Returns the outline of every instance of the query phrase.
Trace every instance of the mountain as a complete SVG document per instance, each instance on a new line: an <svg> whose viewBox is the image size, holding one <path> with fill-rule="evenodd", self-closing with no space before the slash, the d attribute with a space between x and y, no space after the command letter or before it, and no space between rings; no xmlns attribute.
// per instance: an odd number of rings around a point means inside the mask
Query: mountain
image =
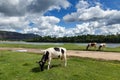
<svg viewBox="0 0 120 80"><path fill-rule="evenodd" d="M32 34L24 34L16 32L2 31L0 31L0 40L22 40L31 39L36 37L40 37L38 35Z"/></svg>

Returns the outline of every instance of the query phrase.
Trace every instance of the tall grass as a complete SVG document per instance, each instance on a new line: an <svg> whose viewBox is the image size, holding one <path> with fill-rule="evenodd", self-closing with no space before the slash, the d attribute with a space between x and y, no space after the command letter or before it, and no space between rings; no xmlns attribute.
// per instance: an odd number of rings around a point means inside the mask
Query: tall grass
<svg viewBox="0 0 120 80"><path fill-rule="evenodd" d="M37 61L41 58L41 55L27 53L23 53L8 51L0 51L0 80L119 80L120 78L120 62L104 61L95 60L91 59L78 58L74 57L68 58L68 63L67 67L63 67L60 60L52 60L52 66L50 70L46 70L46 69L42 72L40 71L39 66L36 62Z"/></svg>

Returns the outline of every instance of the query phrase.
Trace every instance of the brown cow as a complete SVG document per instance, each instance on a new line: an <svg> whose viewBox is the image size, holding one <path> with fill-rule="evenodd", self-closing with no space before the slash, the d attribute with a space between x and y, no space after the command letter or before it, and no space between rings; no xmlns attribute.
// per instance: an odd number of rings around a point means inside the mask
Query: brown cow
<svg viewBox="0 0 120 80"><path fill-rule="evenodd" d="M94 42L92 43L88 43L88 44L86 48L87 51L89 47L93 47L96 48L97 44L98 43Z"/></svg>

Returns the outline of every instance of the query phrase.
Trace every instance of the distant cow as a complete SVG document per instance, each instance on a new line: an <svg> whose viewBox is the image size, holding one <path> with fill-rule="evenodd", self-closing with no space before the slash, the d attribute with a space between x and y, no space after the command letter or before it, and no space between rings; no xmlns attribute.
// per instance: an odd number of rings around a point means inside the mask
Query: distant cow
<svg viewBox="0 0 120 80"><path fill-rule="evenodd" d="M106 43L101 43L98 48L98 50L100 50L105 47L106 47Z"/></svg>
<svg viewBox="0 0 120 80"><path fill-rule="evenodd" d="M48 69L49 70L51 62L52 59L55 58L60 58L62 60L63 58L65 67L67 64L66 53L66 49L62 47L51 47L53 48L49 48L47 49L42 51L43 53L44 51L44 53L40 61L38 62L40 66L41 71L45 70L44 69L44 66L46 62L47 60L48 62L47 70Z"/></svg>
<svg viewBox="0 0 120 80"><path fill-rule="evenodd" d="M88 46L87 44L86 50L90 49L89 48L89 47L93 47L96 48L97 44L98 43L94 42L92 43L88 43Z"/></svg>

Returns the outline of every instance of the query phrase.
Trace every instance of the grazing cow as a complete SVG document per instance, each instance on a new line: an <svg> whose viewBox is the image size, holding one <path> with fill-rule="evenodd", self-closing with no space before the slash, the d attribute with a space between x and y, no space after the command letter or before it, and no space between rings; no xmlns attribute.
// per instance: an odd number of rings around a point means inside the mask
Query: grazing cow
<svg viewBox="0 0 120 80"><path fill-rule="evenodd" d="M96 42L92 43L88 43L88 44L86 48L87 51L89 47L93 47L96 48L97 44Z"/></svg>
<svg viewBox="0 0 120 80"><path fill-rule="evenodd" d="M45 70L44 69L44 66L46 62L47 60L48 62L47 70L48 69L49 70L52 58L60 58L61 60L64 59L64 63L65 67L67 64L66 53L66 49L62 47L51 47L53 48L49 48L45 50L43 50L44 53L40 61L38 62L40 66L41 71Z"/></svg>
<svg viewBox="0 0 120 80"><path fill-rule="evenodd" d="M100 50L105 47L106 47L106 43L101 43L98 48L98 50Z"/></svg>

